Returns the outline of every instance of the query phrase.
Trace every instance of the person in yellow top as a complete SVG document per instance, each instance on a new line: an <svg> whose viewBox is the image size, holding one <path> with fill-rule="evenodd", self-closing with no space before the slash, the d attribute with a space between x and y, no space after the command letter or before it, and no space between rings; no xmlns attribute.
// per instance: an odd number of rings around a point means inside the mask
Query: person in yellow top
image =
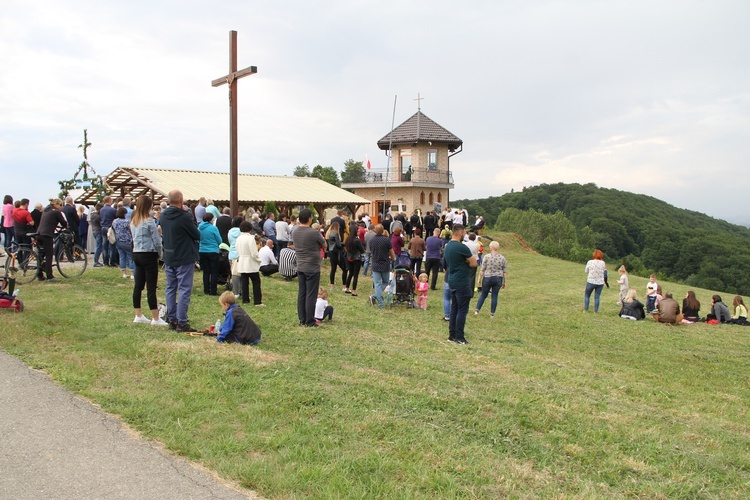
<svg viewBox="0 0 750 500"><path fill-rule="evenodd" d="M747 309L745 305L741 296L735 296L733 302L734 313L732 315L731 323L734 324L746 325L748 323L747 318Z"/></svg>

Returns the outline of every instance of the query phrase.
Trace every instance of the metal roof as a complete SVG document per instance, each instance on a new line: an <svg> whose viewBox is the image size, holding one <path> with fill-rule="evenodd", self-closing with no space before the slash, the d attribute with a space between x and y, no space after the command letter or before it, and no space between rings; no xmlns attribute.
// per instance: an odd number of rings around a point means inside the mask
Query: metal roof
<svg viewBox="0 0 750 500"><path fill-rule="evenodd" d="M203 197L213 200L217 204L229 204L230 181L229 172L216 172L126 167L119 167L105 177L106 182L113 191L114 196L130 196L134 198L143 194L148 194L157 202L164 200L172 189L180 189L186 201L196 201ZM278 176L246 174L238 174L238 200L240 204L259 204L268 201L290 205L324 204L329 205L356 205L369 204L370 200L366 199L314 177ZM91 204L96 202L96 191L89 189L76 199L76 203Z"/></svg>
<svg viewBox="0 0 750 500"><path fill-rule="evenodd" d="M414 144L421 142L428 142L447 144L450 151L458 149L462 144L462 140L435 122L420 111L416 113L393 130L393 145ZM383 150L387 150L390 142L391 134L390 132L377 142L378 147Z"/></svg>

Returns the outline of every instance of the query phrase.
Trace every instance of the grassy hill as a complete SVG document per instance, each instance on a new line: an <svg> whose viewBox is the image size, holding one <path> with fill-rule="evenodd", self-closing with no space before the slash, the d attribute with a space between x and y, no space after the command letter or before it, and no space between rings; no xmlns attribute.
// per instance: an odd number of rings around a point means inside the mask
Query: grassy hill
<svg viewBox="0 0 750 500"><path fill-rule="evenodd" d="M568 184L558 183L527 187L523 191L477 200L458 200L451 203L468 209L471 214L483 214L487 223L499 230L519 232L542 253L575 261L588 258L594 247L602 249L609 260L622 262L643 276L655 272L662 276L692 285L735 293L750 294L750 229L699 213L675 207L653 197L612 189L600 188L593 184ZM520 220L523 215L514 217L512 210L545 214ZM551 232L558 234L543 241L544 235ZM563 215L552 220L553 214Z"/></svg>
<svg viewBox="0 0 750 500"><path fill-rule="evenodd" d="M259 347L225 345L132 323L131 284L109 269L88 270L80 280L53 284L34 283L24 287L25 313L5 313L0 347L123 419L147 437L164 443L166 447L270 498L393 497L403 498L498 497L698 497L747 498L750 494L750 328L719 325L668 326L617 318L617 288L605 289L600 314L582 313L583 265L537 255L513 234L495 234L509 262L509 287L501 292L499 312L492 321L487 308L467 322L468 347L449 343L440 305L441 292L430 293L428 312L399 308L381 311L366 304L371 279L360 280L359 298L340 294L340 285L330 299L335 308L334 323L313 331L296 326L296 285L277 278L263 279L265 309L248 308L265 335ZM193 325L206 327L220 316L216 298L195 293L190 312ZM683 297L688 286L664 283L665 290ZM712 291L696 289L705 313ZM647 280L633 276L630 284L643 292Z"/></svg>

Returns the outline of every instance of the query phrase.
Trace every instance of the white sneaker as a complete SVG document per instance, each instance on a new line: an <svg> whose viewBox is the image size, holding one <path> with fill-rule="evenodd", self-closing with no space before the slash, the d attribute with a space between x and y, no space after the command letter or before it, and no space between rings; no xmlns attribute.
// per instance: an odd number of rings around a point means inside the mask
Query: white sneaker
<svg viewBox="0 0 750 500"><path fill-rule="evenodd" d="M130 275L130 279L133 280L134 280L134 275Z"/></svg>
<svg viewBox="0 0 750 500"><path fill-rule="evenodd" d="M160 318L157 320L151 320L150 324L153 326L169 326L169 323Z"/></svg>
<svg viewBox="0 0 750 500"><path fill-rule="evenodd" d="M122 278L126 279L128 278L127 274L123 273Z"/></svg>
<svg viewBox="0 0 750 500"><path fill-rule="evenodd" d="M151 323L152 320L143 315L139 315L141 316L135 316L133 323L142 323L146 324Z"/></svg>

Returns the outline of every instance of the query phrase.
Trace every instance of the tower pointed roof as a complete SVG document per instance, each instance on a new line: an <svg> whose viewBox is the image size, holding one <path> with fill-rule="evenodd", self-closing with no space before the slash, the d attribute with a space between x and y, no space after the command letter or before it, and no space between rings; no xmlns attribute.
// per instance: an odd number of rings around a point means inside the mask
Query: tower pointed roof
<svg viewBox="0 0 750 500"><path fill-rule="evenodd" d="M450 151L454 151L462 145L462 140L418 110L417 112L393 130L393 145L414 144L422 142L427 142L447 144ZM388 150L390 142L391 135L389 132L377 142L378 147L383 150Z"/></svg>

